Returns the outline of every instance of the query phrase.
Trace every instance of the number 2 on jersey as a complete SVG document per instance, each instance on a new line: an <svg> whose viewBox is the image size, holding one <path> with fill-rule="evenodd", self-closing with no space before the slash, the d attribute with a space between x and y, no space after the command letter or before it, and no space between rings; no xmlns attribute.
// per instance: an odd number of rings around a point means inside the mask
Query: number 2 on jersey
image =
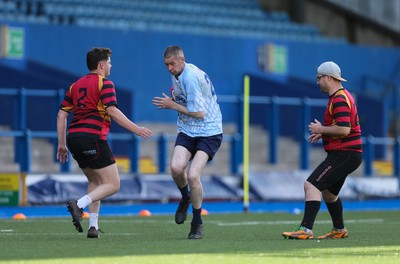
<svg viewBox="0 0 400 264"><path fill-rule="evenodd" d="M82 103L82 99L83 100L86 98L87 94L87 88L79 88L79 95L82 95L78 98L77 102L77 106L80 107L86 107L86 104Z"/></svg>

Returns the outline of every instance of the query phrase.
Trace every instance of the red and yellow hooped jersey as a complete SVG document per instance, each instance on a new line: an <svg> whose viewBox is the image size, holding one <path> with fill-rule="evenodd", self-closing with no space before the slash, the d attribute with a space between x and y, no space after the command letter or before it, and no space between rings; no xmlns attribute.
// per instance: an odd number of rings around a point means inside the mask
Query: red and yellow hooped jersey
<svg viewBox="0 0 400 264"><path fill-rule="evenodd" d="M106 139L111 123L111 119L106 112L106 108L117 104L116 94L114 85L112 81L101 75L90 73L80 78L77 82L76 82L71 85L64 98L60 107L61 110L68 112L75 112L68 129L69 136L80 136L93 137L102 139Z"/></svg>
<svg viewBox="0 0 400 264"><path fill-rule="evenodd" d="M337 91L337 92L330 96L324 116L324 126L331 126L335 125L340 126L350 127L350 133L343 137L332 137L323 135L323 142L324 148L327 152L339 150L346 151L362 152L361 128L358 114L354 99L351 94L344 88Z"/></svg>

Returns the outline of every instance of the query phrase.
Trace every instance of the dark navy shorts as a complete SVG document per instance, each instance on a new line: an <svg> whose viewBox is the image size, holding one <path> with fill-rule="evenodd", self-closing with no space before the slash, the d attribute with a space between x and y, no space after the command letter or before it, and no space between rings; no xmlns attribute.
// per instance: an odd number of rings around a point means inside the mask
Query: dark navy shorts
<svg viewBox="0 0 400 264"><path fill-rule="evenodd" d="M329 190L333 194L337 196L339 193L344 183L347 176L358 168L362 162L362 153L355 152L349 151L336 151L328 153L326 158L312 173L307 180L309 182L321 191L325 190Z"/></svg>
<svg viewBox="0 0 400 264"><path fill-rule="evenodd" d="M185 147L190 152L192 156L191 159L192 159L198 150L204 151L204 152L208 154L209 158L208 160L211 161L221 145L223 137L223 134L220 134L207 137L191 137L181 132L177 135L175 146L179 145Z"/></svg>
<svg viewBox="0 0 400 264"><path fill-rule="evenodd" d="M78 163L80 168L84 168L99 169L103 168L115 163L115 158L114 160L113 154L106 140L102 140L88 137L67 137L67 145L73 157Z"/></svg>

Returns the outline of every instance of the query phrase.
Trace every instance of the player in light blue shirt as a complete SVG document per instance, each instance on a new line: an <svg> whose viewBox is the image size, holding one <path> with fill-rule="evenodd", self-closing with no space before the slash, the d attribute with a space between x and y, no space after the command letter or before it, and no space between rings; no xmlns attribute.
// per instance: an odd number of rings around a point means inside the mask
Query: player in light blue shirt
<svg viewBox="0 0 400 264"><path fill-rule="evenodd" d="M171 165L171 172L174 180L182 195L179 205L175 214L175 222L180 225L186 220L188 208L192 202L193 215L190 232L188 238L191 239L202 239L203 224L201 216L201 209L203 198L203 189L200 178L203 170L208 162L213 159L221 144L223 135L222 124L222 116L215 91L211 81L207 74L194 65L185 62L184 54L182 50L179 46L169 46L164 53L164 62L171 75L172 82L171 97L163 93L161 97L154 97L152 103L160 109L172 109L178 111L177 130L178 134L172 156Z"/></svg>
<svg viewBox="0 0 400 264"><path fill-rule="evenodd" d="M178 133L182 132L191 137L208 136L216 135L222 133L222 116L213 85L207 74L192 64L186 63L185 62L183 72L176 78L173 74L171 78L173 85L172 95L174 98L175 102L187 108L189 112L204 112L205 114L203 118L193 117L178 111L178 121L177 119Z"/></svg>

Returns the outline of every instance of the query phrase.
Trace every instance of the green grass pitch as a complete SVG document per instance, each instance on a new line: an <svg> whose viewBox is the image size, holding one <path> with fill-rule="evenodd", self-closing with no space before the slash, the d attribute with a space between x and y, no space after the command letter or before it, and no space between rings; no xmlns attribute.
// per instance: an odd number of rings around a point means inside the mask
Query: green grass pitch
<svg viewBox="0 0 400 264"><path fill-rule="evenodd" d="M399 263L400 257L400 213L396 211L374 211L372 212L345 212L346 226L349 232L349 238L337 240L310 240L304 241L284 239L280 234L284 231L292 231L299 223L302 216L283 213L211 214L203 217L204 225L204 236L202 240L187 240L190 224L190 218L182 225L175 225L172 215L158 215L147 217L134 216L126 217L101 217L99 226L106 232L98 239L86 239L86 233L76 232L69 217L61 218L33 218L22 220L0 219L0 263L87 263L171 263L175 264L216 263L236 263L240 264L255 263L355 263ZM329 215L325 212L320 212L313 229L315 237L330 231L331 225ZM83 223L86 230L88 223L86 218Z"/></svg>

